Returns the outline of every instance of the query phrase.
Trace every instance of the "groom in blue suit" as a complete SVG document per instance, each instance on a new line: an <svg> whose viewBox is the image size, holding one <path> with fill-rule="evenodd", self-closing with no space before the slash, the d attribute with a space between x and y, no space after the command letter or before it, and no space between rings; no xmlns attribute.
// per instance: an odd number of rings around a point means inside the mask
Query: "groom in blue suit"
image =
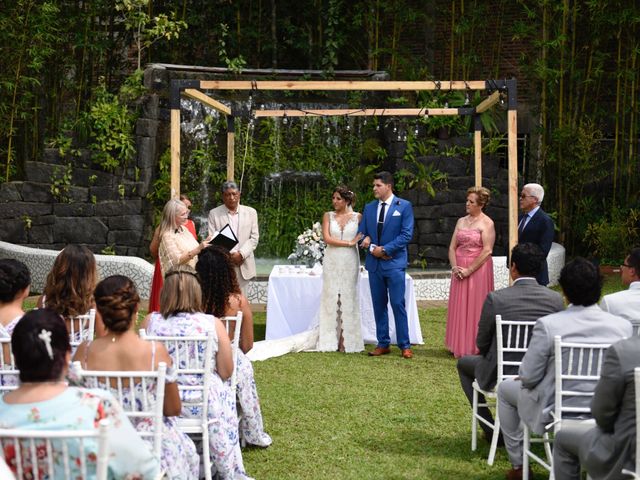
<svg viewBox="0 0 640 480"><path fill-rule="evenodd" d="M414 218L411 202L397 197L393 195L393 175L388 172L380 172L374 176L373 192L376 199L365 206L358 231L364 236L360 244L367 252L365 266L369 274L369 281L376 324L377 347L368 355L378 356L390 353L390 343L387 304L390 299L395 321L397 342L404 358L412 358L405 301L405 271L408 261L407 246L413 236Z"/></svg>

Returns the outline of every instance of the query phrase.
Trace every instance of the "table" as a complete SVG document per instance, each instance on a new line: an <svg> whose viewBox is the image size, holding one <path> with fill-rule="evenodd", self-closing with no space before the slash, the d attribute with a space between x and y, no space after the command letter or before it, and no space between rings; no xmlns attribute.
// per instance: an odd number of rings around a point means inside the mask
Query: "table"
<svg viewBox="0 0 640 480"><path fill-rule="evenodd" d="M266 341L282 338L306 331L318 323L318 318L323 279L320 271L314 271L297 266L275 265L269 277L267 308ZM375 322L367 272L360 272L359 283L360 309L363 339L366 344L376 344ZM406 274L405 279L406 292L405 298L409 327L410 340L412 344L423 344L412 277ZM389 326L391 342L396 344L394 316L389 304Z"/></svg>

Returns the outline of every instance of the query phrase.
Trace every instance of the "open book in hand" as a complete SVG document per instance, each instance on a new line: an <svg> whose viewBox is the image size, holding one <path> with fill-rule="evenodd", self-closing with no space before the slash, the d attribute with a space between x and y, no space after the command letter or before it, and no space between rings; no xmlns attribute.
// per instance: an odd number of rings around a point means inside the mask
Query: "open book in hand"
<svg viewBox="0 0 640 480"><path fill-rule="evenodd" d="M218 245L230 250L236 246L239 242L236 236L229 225L230 224L226 224L220 231L215 233L210 243L212 245Z"/></svg>

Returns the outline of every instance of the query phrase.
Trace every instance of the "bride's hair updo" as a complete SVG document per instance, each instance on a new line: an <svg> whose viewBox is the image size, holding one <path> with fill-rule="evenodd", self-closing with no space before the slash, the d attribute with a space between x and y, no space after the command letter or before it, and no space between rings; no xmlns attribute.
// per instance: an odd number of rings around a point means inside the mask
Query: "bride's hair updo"
<svg viewBox="0 0 640 480"><path fill-rule="evenodd" d="M338 193L342 199L346 201L349 206L353 207L355 204L356 196L354 192L350 190L344 185L337 185L332 193Z"/></svg>

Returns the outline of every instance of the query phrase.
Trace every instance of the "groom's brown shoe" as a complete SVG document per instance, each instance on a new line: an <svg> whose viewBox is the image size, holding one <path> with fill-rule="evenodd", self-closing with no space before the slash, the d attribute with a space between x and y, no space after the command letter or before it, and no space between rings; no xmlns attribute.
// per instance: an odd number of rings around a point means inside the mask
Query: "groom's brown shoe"
<svg viewBox="0 0 640 480"><path fill-rule="evenodd" d="M390 352L390 348L386 347L380 347L378 346L373 350L369 352L368 353L369 356L379 356L383 355L391 353Z"/></svg>
<svg viewBox="0 0 640 480"><path fill-rule="evenodd" d="M412 349L403 349L401 353L401 356L406 359L410 359L413 358L413 354L411 350Z"/></svg>

